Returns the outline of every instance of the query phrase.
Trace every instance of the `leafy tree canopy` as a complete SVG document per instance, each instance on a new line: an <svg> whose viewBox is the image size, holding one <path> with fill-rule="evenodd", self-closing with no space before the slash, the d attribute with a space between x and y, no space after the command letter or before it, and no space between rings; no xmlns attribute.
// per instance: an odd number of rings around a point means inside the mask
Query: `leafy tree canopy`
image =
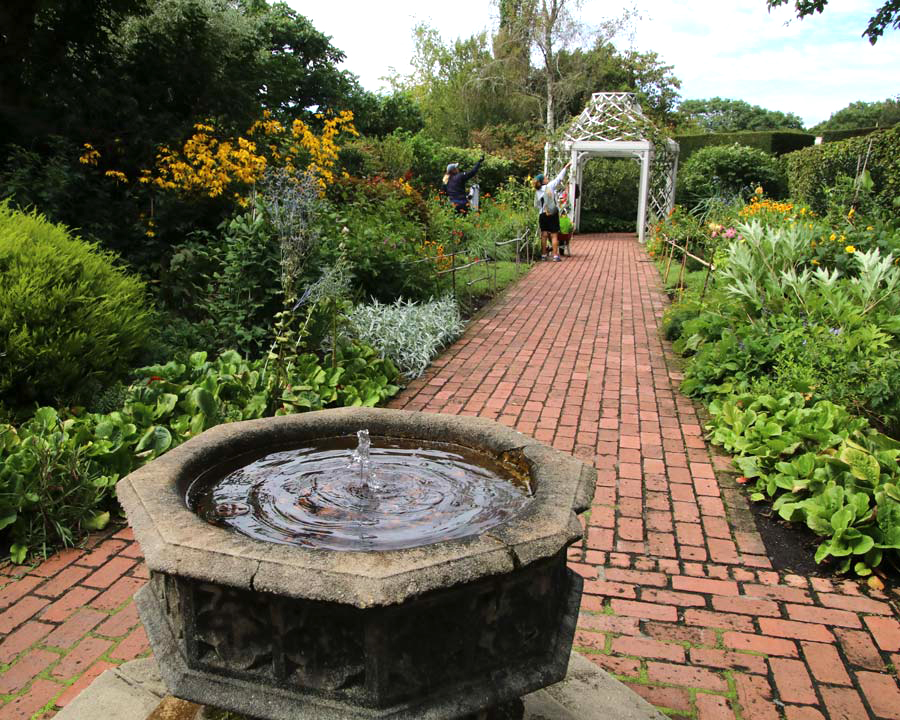
<svg viewBox="0 0 900 720"><path fill-rule="evenodd" d="M463 145L478 141L495 153L504 154L503 141L530 142L547 127L546 112L548 105L546 68L532 65L527 46L516 42L515 23L506 19L490 43L485 33L449 42L443 40L436 29L421 24L416 30L416 51L413 60L414 71L410 76L393 78L394 86L409 94L421 108L427 133L448 144ZM583 110L592 93L600 91L636 92L645 110L658 121L667 122L674 113L680 82L656 53L619 52L603 33L588 49L577 48L554 51L552 93L553 126L563 123ZM500 7L507 13L534 4L524 0L517 4L511 0Z"/></svg>
<svg viewBox="0 0 900 720"><path fill-rule="evenodd" d="M796 114L770 110L738 100L715 97L710 99L685 100L678 108L678 119L679 130L686 131L697 130L703 132L730 132L795 129L804 130L803 121Z"/></svg>
<svg viewBox="0 0 900 720"><path fill-rule="evenodd" d="M355 78L335 67L345 57L303 17L282 3L270 5L263 0L98 0L88 3L78 0L19 0L0 6L0 126L5 125L11 137L24 143L52 133L93 142L108 134L130 142L162 142L183 135L194 121L213 116L226 125L244 125L259 113L260 105L294 115L312 107L331 107L354 88Z"/></svg>
<svg viewBox="0 0 900 720"><path fill-rule="evenodd" d="M875 44L883 34L886 29L900 27L900 0L887 0L869 20L868 25L861 35L868 38L871 44ZM797 17L801 19L815 13L822 13L829 0L793 0ZM768 9L790 3L792 0L766 0Z"/></svg>
<svg viewBox="0 0 900 720"><path fill-rule="evenodd" d="M889 127L900 123L900 95L896 98L873 102L860 101L851 103L846 107L832 114L829 119L815 126L812 130L816 131L827 130L847 130L876 127Z"/></svg>
<svg viewBox="0 0 900 720"><path fill-rule="evenodd" d="M672 120L679 97L680 80L673 74L673 66L665 64L655 52L640 53L634 50L618 51L612 43L598 40L592 49L560 53L558 60L562 77L566 78L565 87L568 91L563 99L565 112L568 118L583 111L593 92L635 92L644 112L658 122L668 125Z"/></svg>
<svg viewBox="0 0 900 720"><path fill-rule="evenodd" d="M362 135L384 137L399 129L414 133L424 128L424 121L421 109L416 103L409 92L397 90L389 94L375 94L362 89L358 89L347 98L346 107L354 113L354 125Z"/></svg>

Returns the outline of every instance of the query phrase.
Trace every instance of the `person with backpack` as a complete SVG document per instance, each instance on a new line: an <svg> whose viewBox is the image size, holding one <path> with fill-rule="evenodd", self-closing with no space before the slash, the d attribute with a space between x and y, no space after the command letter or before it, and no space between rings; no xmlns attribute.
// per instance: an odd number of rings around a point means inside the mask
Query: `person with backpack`
<svg viewBox="0 0 900 720"><path fill-rule="evenodd" d="M534 206L539 212L539 224L541 236L542 259L546 259L551 250L546 246L549 239L552 250L552 259L555 263L560 261L559 250L559 234L560 230L559 217L559 209L556 197L556 189L565 177L570 164L568 162L556 177L548 182L542 173L536 176L534 182L535 191Z"/></svg>

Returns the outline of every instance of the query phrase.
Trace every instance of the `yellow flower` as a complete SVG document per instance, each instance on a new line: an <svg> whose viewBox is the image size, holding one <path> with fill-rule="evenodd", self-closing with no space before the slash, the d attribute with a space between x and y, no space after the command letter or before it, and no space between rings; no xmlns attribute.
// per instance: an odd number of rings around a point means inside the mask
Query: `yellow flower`
<svg viewBox="0 0 900 720"><path fill-rule="evenodd" d="M101 154L88 143L84 143L83 146L85 150L79 158L79 162L82 164L92 165L96 166Z"/></svg>
<svg viewBox="0 0 900 720"><path fill-rule="evenodd" d="M813 258L811 262L815 265L819 265L819 263L818 259Z"/></svg>
<svg viewBox="0 0 900 720"><path fill-rule="evenodd" d="M831 233L829 240L833 242L837 240L837 236L835 233Z"/></svg>
<svg viewBox="0 0 900 720"><path fill-rule="evenodd" d="M852 219L854 216L856 212L855 208L851 208L848 213L847 217L849 218L847 219Z"/></svg>
<svg viewBox="0 0 900 720"><path fill-rule="evenodd" d="M870 225L866 227L867 232L868 231L873 231L874 229L874 227Z"/></svg>
<svg viewBox="0 0 900 720"><path fill-rule="evenodd" d="M123 184L127 182L127 178L125 174L119 171L113 170L107 170L104 175L113 179L117 182Z"/></svg>
<svg viewBox="0 0 900 720"><path fill-rule="evenodd" d="M761 186L757 186L755 189L755 194L758 195L762 195L763 193L763 189Z"/></svg>
<svg viewBox="0 0 900 720"><path fill-rule="evenodd" d="M855 252L856 248L852 245L848 245L844 248L846 252L851 254Z"/></svg>

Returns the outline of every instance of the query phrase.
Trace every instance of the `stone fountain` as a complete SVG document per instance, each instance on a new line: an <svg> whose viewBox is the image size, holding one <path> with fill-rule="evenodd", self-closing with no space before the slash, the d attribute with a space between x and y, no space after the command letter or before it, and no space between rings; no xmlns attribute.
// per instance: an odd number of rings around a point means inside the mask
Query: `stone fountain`
<svg viewBox="0 0 900 720"><path fill-rule="evenodd" d="M174 696L268 720L377 720L448 720L485 712L515 712L517 698L565 678L580 601L581 579L566 567L566 548L583 536L577 514L591 507L596 472L582 462L496 423L482 419L387 410L349 408L222 425L205 432L120 481L117 492L145 555L151 582L135 598L165 682ZM375 550L365 543L347 548L311 547L303 540L262 541L210 522L193 508L192 489L206 478L219 478L257 459L351 435L367 427L376 445L387 440L403 440L465 448L488 458L527 486L528 500L498 523L420 545Z"/></svg>

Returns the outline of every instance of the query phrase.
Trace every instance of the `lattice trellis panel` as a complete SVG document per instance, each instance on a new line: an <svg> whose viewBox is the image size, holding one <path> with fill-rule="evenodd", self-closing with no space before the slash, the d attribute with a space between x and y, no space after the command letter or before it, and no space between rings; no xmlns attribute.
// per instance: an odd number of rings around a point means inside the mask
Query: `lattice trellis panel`
<svg viewBox="0 0 900 720"><path fill-rule="evenodd" d="M654 124L643 114L635 95L631 93L594 93L587 107L563 131L563 139L567 141L589 140L608 141L633 141L650 140L652 135L658 134Z"/></svg>
<svg viewBox="0 0 900 720"><path fill-rule="evenodd" d="M570 143L581 141L625 142L646 141L652 143L648 199L648 210L658 217L663 217L669 213L674 205L678 152L678 144L666 137L642 111L634 93L594 93L586 108L566 126L562 128L559 139L548 146L547 169L552 177L570 158Z"/></svg>

